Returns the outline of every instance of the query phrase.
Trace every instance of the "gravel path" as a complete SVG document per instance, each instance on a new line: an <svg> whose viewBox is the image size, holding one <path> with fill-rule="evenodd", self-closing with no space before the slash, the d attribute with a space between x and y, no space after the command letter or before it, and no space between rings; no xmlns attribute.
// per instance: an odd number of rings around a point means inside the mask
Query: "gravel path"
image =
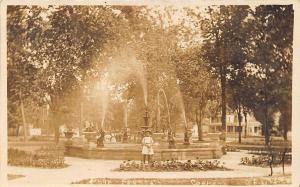
<svg viewBox="0 0 300 187"><path fill-rule="evenodd" d="M239 177L247 177L266 176L270 173L270 168L264 168L248 166L243 166L239 165L240 157L248 156L250 155L243 152L229 152L220 159L221 162L225 162L225 166L228 168L233 169L233 171L206 171L188 172L190 171L182 172L117 172L111 170L118 168L121 161L111 160L103 160L85 159L70 157L66 157L66 163L70 165L69 167L61 169L44 169L8 166L8 174L26 175L24 177L8 181L9 186L56 186L67 185L75 181L90 178L103 178L107 177L112 178L216 178ZM274 169L275 173L281 173L281 167L277 167ZM286 173L290 173L292 168L288 165L286 168ZM76 184L71 186L77 186Z"/></svg>

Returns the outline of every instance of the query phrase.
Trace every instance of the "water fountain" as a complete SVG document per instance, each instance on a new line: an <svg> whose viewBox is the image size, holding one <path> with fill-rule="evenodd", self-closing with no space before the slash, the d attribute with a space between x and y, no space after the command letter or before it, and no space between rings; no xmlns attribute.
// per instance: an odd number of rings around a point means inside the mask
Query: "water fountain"
<svg viewBox="0 0 300 187"><path fill-rule="evenodd" d="M152 160L169 160L173 158L181 160L195 159L197 157L201 159L208 159L219 158L223 155L219 142L213 141L206 141L194 143L186 145L184 143L189 141L185 140L181 145L180 140L176 140L177 144L175 146L175 142L174 135L170 130L168 136L169 136L168 141L153 138L156 143L153 148L155 153ZM141 144L133 142L127 141L127 143L117 143L119 142L113 144L107 143L103 147L103 139L98 138L97 141L98 147L87 147L80 144L80 142L75 142L72 144L66 144L65 154L68 156L73 156L85 158L101 159L114 160L141 160L142 157L141 152ZM140 126L141 130L140 132L144 132L152 129L149 123L150 119L150 115L149 108L146 106L144 116L144 123ZM101 131L98 137L104 137L104 131ZM187 135L184 136L186 139ZM186 129L185 133L188 131Z"/></svg>
<svg viewBox="0 0 300 187"><path fill-rule="evenodd" d="M191 144L189 134L182 98L179 99L180 101L184 124L185 128L184 137L179 139L175 137L171 125L170 114L167 96L163 89L159 89L158 94L158 100L161 93L164 99L168 115L168 140L154 137L155 144L153 147L155 153L152 160L169 160L173 158L181 160L195 159L197 157L201 159L208 159L219 158L223 155L219 142L213 141L206 141L194 143ZM105 116L107 104L103 104L102 109L103 109L101 121L101 126L97 141L98 147L90 147L82 146L79 141L70 145L66 145L66 156L74 156L86 158L116 160L141 160L142 156L141 151L141 142L133 142L128 139L127 128L127 105L124 109L124 119L125 127L123 133L123 141L115 143L107 143L103 146L104 129ZM124 58L132 62L128 66L133 69L131 73L135 74L140 83L143 92L145 111L143 118L145 123L136 125L137 130L140 127L137 136L142 136L144 131L153 131L152 126L150 126L150 121L151 117L147 99L147 81L143 65L133 57L131 58ZM107 82L103 82L102 91L107 91ZM108 101L103 97L102 99L103 103Z"/></svg>

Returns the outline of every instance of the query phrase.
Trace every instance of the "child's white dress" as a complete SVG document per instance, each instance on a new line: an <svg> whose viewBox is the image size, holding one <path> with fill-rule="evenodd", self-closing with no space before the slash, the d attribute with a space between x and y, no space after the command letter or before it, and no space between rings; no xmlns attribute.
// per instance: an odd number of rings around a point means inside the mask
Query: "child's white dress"
<svg viewBox="0 0 300 187"><path fill-rule="evenodd" d="M154 142L152 138L153 137L144 137L142 141L142 146L143 144L142 150L142 154L151 155L155 154L154 153L152 146Z"/></svg>

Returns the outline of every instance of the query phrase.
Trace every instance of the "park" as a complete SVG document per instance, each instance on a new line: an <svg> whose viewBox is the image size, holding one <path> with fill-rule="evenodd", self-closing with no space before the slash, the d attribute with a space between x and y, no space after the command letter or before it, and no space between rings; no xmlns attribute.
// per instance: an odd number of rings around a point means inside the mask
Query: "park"
<svg viewBox="0 0 300 187"><path fill-rule="evenodd" d="M160 185L278 185L291 184L292 151L291 147L293 30L294 15L292 5L227 5L178 7L174 6L70 5L52 5L42 6L8 5L7 10L7 88L8 186L25 186L93 184Z"/></svg>

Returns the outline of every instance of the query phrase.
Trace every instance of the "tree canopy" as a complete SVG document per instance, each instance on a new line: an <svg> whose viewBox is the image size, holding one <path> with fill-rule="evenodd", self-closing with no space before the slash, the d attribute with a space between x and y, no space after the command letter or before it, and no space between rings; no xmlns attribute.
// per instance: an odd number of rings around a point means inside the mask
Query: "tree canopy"
<svg viewBox="0 0 300 187"><path fill-rule="evenodd" d="M267 143L269 131L272 127L272 115L276 112L281 112L280 129L286 139L286 132L291 129L292 75L293 7L289 5L263 5L254 7L235 5L228 6L223 5L198 8L184 7L112 6L8 6L7 15L8 56L7 60L8 76L8 112L9 126L17 126L25 122L25 116L31 122L37 117L31 114L30 110L48 106L50 111L50 120L58 141L58 127L63 123L81 125L84 120L92 119L99 124L105 119L106 126L113 128L121 128L125 123L133 128L143 124L142 116L146 106L150 112L152 125L158 124L157 111L161 113L162 123L167 123L170 114L173 128L177 125L178 130L183 128L185 118L201 127L203 118L222 114L222 132L226 130L226 115L228 107L240 115L244 112L252 112L258 121L263 124ZM164 90L168 103L157 101L160 90ZM25 114L21 114L20 107ZM169 115L166 108L170 109Z"/></svg>

